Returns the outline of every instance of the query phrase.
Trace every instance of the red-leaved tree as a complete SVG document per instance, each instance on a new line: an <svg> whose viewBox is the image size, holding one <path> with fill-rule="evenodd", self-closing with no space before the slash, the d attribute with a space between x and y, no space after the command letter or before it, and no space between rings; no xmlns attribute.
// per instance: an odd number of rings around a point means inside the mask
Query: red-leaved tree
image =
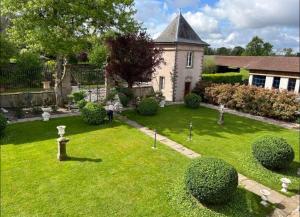
<svg viewBox="0 0 300 217"><path fill-rule="evenodd" d="M139 32L137 33L131 33L123 35L117 35L116 37L112 37L106 40L109 51L106 69L106 75L114 80L120 78L124 80L128 83L128 87L131 88L135 82L148 82L152 80L152 75L155 71L155 68L165 61L162 57L162 50L155 46L154 41L144 32Z"/></svg>

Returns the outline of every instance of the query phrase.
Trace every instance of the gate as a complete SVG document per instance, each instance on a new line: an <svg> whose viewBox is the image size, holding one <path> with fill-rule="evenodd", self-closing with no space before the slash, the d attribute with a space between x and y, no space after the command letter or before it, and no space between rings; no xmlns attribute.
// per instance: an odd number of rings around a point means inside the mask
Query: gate
<svg viewBox="0 0 300 217"><path fill-rule="evenodd" d="M87 101L96 102L103 102L105 98L106 94L105 83L105 79L104 72L103 68L99 68L95 66L91 65L83 64L81 65L73 65L72 69L71 70L71 76L72 92L83 91L86 93L86 99Z"/></svg>

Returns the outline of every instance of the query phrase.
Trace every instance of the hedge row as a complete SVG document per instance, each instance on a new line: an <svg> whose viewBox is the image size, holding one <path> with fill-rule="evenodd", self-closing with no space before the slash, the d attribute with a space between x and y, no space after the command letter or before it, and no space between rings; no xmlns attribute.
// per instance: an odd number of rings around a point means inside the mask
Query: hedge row
<svg viewBox="0 0 300 217"><path fill-rule="evenodd" d="M208 74L203 74L202 77L203 80L208 82L217 83L230 83L228 84L242 83L243 81L243 75L241 73L237 73L232 72L228 73Z"/></svg>
<svg viewBox="0 0 300 217"><path fill-rule="evenodd" d="M295 112L300 109L300 104L296 101L297 95L293 93L285 91L271 90L252 86L242 85L234 84L236 85L226 84L212 84L204 88L204 92L199 93L203 95L205 101L211 104L217 105L221 103L225 105L228 108L234 109L240 111L256 115L273 118L281 120L292 121L296 120ZM200 84L198 87L198 91L203 89L199 88Z"/></svg>

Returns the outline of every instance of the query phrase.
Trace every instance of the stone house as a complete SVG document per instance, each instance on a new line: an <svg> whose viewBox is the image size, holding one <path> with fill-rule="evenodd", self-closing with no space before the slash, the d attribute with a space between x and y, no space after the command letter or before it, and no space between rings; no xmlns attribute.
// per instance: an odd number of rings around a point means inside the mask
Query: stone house
<svg viewBox="0 0 300 217"><path fill-rule="evenodd" d="M154 91L161 91L166 98L166 101L182 101L185 95L191 92L201 77L204 52L204 47L209 45L206 42L202 41L195 31L192 28L182 15L181 12L167 27L155 41L158 47L160 47L163 51L163 57L166 63L157 68L151 83L153 87Z"/></svg>

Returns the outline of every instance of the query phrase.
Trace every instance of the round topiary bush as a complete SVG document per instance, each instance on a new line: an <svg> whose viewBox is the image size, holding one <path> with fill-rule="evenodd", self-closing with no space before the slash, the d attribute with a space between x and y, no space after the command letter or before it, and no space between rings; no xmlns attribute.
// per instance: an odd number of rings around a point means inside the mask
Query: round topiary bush
<svg viewBox="0 0 300 217"><path fill-rule="evenodd" d="M95 103L89 102L81 109L81 114L85 122L91 125L98 125L104 123L104 122L106 115L106 110L100 105Z"/></svg>
<svg viewBox="0 0 300 217"><path fill-rule="evenodd" d="M184 99L185 105L189 108L198 108L200 106L201 98L200 96L194 93L189 93L191 94L186 95Z"/></svg>
<svg viewBox="0 0 300 217"><path fill-rule="evenodd" d="M190 193L197 199L201 202L205 204L222 204L228 202L236 191L238 183L238 174L235 168L221 159L201 157L201 158L194 159L188 168L186 174L186 186Z"/></svg>
<svg viewBox="0 0 300 217"><path fill-rule="evenodd" d="M266 168L275 170L278 169L283 169L288 167L293 160L294 158L294 152L292 148L287 142L285 139L271 136L267 136L260 138L253 143L252 148L252 152L255 158Z"/></svg>
<svg viewBox="0 0 300 217"><path fill-rule="evenodd" d="M139 104L137 109L140 114L145 115L155 115L157 113L159 106L155 99L151 98L146 98L142 100Z"/></svg>
<svg viewBox="0 0 300 217"><path fill-rule="evenodd" d="M4 135L4 131L7 125L7 120L4 115L0 113L0 136Z"/></svg>
<svg viewBox="0 0 300 217"><path fill-rule="evenodd" d="M129 97L127 97L124 93L120 93L118 94L121 104L125 107L127 107L130 100Z"/></svg>
<svg viewBox="0 0 300 217"><path fill-rule="evenodd" d="M80 99L77 103L77 105L80 110L84 108L87 103L87 101L83 99L81 101Z"/></svg>

